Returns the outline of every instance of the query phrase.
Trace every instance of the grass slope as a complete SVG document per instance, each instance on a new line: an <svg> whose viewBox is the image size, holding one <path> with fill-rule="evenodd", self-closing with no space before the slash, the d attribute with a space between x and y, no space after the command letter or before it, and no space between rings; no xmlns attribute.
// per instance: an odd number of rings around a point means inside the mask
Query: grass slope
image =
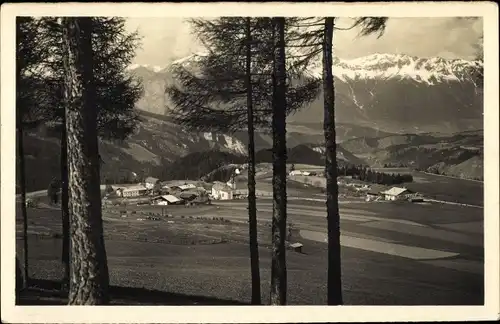
<svg viewBox="0 0 500 324"><path fill-rule="evenodd" d="M372 166L382 166L386 164L398 165L402 163L417 169L453 176L474 179L483 179L483 136L482 131L470 131L452 135L422 134L415 134L393 135L381 137L352 139L342 143L343 147L357 156L364 159Z"/></svg>

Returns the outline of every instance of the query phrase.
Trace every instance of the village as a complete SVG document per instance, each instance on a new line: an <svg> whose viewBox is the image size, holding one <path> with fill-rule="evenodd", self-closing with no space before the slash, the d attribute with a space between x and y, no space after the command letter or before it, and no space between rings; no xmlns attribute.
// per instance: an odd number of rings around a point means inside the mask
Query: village
<svg viewBox="0 0 500 324"><path fill-rule="evenodd" d="M106 185L103 200L103 205L119 205L128 204L165 206L170 205L184 205L188 206L204 204L210 204L214 200L231 200L244 199L248 197L246 177L241 177L241 171L237 168L227 182L217 181L210 182L198 181L184 181L180 180L164 181L150 176L145 178L141 183L125 185ZM363 199L367 202L398 201L423 202L423 196L404 187L394 186L387 186L376 184L370 184L356 179L350 176L339 176L337 183L342 192L341 197L349 196ZM303 186L302 192L308 191L307 187L326 188L325 179L322 172L301 170L293 170L288 173L288 181ZM272 192L257 188L256 197L272 197Z"/></svg>

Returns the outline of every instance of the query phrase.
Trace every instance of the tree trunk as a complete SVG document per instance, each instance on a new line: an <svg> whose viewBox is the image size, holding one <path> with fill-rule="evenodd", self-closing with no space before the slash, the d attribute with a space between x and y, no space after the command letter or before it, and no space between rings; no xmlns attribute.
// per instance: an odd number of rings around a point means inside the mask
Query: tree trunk
<svg viewBox="0 0 500 324"><path fill-rule="evenodd" d="M273 41L274 45L273 66L273 107L272 120L273 142L273 208L272 231L272 253L271 286L270 300L272 305L286 305L286 300L287 280L285 247L287 210L286 183L286 161L287 157L286 146L286 76L285 63L284 30L285 19L282 17L273 17Z"/></svg>
<svg viewBox="0 0 500 324"><path fill-rule="evenodd" d="M334 18L330 17L325 19L324 37L323 46L323 80L324 102L324 132L326 149L325 152L325 170L327 194L326 200L327 214L328 240L328 297L327 299L328 305L342 305L341 266L340 224L338 200L337 169L336 150L335 115L334 104L334 82L332 70L332 50L333 40Z"/></svg>
<svg viewBox="0 0 500 324"><path fill-rule="evenodd" d="M92 18L84 17L80 18L63 18L64 80L66 111L66 123L68 154L69 180L69 205L71 244L71 259L69 305L99 305L108 303L109 276L103 234L101 207L98 148L97 135L97 118L95 102L96 96L93 77L92 46L91 40L92 24Z"/></svg>
<svg viewBox="0 0 500 324"><path fill-rule="evenodd" d="M26 285L24 276L22 268L18 257L16 253L16 260L15 258L16 264L16 285L15 289L16 303L17 305L19 303L19 299L21 291L25 288L26 288Z"/></svg>
<svg viewBox="0 0 500 324"><path fill-rule="evenodd" d="M22 121L19 121L17 127L18 135L18 139L17 143L18 145L19 167L19 184L21 192L21 210L23 221L23 256L24 266L23 270L24 282L25 287L27 287L29 282L28 261L28 222L26 200L26 181L24 153L24 133L22 125Z"/></svg>
<svg viewBox="0 0 500 324"><path fill-rule="evenodd" d="M251 72L251 27L250 18L246 19L246 66L247 100L248 146L248 199L249 221L249 235L250 255L251 267L252 289L252 304L257 305L261 304L260 276L257 228L255 173L255 154L254 131L253 94Z"/></svg>
<svg viewBox="0 0 500 324"><path fill-rule="evenodd" d="M61 259L64 268L64 272L62 282L62 289L66 291L69 287L70 267L70 223L68 195L69 195L68 180L68 169L67 146L67 136L66 132L65 117L63 121L61 133L61 159L60 163L61 179L61 207L62 229L62 252Z"/></svg>

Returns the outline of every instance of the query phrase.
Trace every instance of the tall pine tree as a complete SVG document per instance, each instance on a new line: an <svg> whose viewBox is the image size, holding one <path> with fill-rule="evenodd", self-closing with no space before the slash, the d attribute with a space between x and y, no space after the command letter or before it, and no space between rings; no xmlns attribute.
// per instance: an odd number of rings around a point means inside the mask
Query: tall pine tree
<svg viewBox="0 0 500 324"><path fill-rule="evenodd" d="M96 108L97 89L93 69L94 64L93 59L92 39L93 23L92 18L87 17L79 18L62 18L62 50L63 65L65 117L68 146L69 186L69 205L71 248L71 259L69 305L97 305L109 303L109 276L104 241L101 206L97 128L98 112Z"/></svg>
<svg viewBox="0 0 500 324"><path fill-rule="evenodd" d="M269 131L271 125L273 93L272 82L273 57L272 20L268 18L223 17L215 20L193 19L191 22L200 40L204 40L207 55L197 55L195 63L187 66L179 65L174 67L174 75L177 82L166 89L172 101L176 120L181 124L195 130L232 132L246 129L248 136L248 177L249 233L252 282L252 304L260 304L260 281L258 253L255 189L255 157L254 130ZM286 112L289 113L299 108L316 97L319 90L319 80L310 78L302 78L301 82L289 86L286 93L290 103ZM287 71L291 74L292 70Z"/></svg>
<svg viewBox="0 0 500 324"><path fill-rule="evenodd" d="M328 305L342 305L341 265L340 222L338 203L338 196L335 123L335 97L334 78L332 66L333 62L333 34L335 29L335 18L331 17L321 18L313 18L305 17L297 20L297 41L306 60L313 61L318 54L322 52L322 74L324 97L324 124L325 146L325 175L327 183L326 201L328 232ZM380 33L385 29L386 18L378 17L363 17L354 19L354 23L348 29L359 27L361 35L368 35L374 33Z"/></svg>
<svg viewBox="0 0 500 324"><path fill-rule="evenodd" d="M93 17L91 21L92 25L92 49L94 56L92 63L96 92L95 102L97 111L98 133L100 139L123 140L133 133L139 119L134 105L140 98L142 94L142 86L139 81L129 75L126 69L133 59L140 40L137 33L131 33L125 30L125 19L118 17ZM51 123L55 131L59 134L61 146L60 162L61 170L61 207L63 230L63 238L62 261L64 265L64 271L63 286L67 286L69 275L69 248L68 185L68 167L67 158L66 125L63 101L63 69L62 62L63 50L62 37L63 27L56 18L46 17L41 20L44 36L47 40L47 50L50 54L50 59L46 61L44 67L47 72L47 92L51 94L52 101L51 112L52 116Z"/></svg>
<svg viewBox="0 0 500 324"><path fill-rule="evenodd" d="M273 148L273 207L272 230L272 251L271 282L270 301L272 305L286 305L287 283L286 256L285 240L286 236L287 203L286 188L286 160L287 156L286 139L286 118L287 100L286 95L287 91L286 68L285 39L285 17L273 17L273 75L272 79L273 89L273 98L272 105L273 109L272 118Z"/></svg>
<svg viewBox="0 0 500 324"><path fill-rule="evenodd" d="M46 118L45 113L48 106L48 98L43 90L44 88L43 72L40 68L41 63L45 60L47 53L43 50L45 45L43 36L41 37L39 24L37 20L31 17L17 17L16 22L16 120L17 142L17 156L18 166L16 172L18 175L18 186L21 196L21 200L20 204L23 221L23 270L24 284L29 284L28 251L28 240L27 236L28 228L28 221L26 201L26 176L24 150L24 136L26 130L38 126Z"/></svg>

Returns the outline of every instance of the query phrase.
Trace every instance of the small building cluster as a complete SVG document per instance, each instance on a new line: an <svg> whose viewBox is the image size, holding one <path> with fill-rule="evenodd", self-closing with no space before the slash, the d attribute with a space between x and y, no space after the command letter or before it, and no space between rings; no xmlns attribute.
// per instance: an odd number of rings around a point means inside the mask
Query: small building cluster
<svg viewBox="0 0 500 324"><path fill-rule="evenodd" d="M208 191L203 187L198 187L192 183L185 183L172 181L171 183L164 182L154 177L147 177L143 183L123 186L109 186L105 200L109 201L110 194L120 198L128 198L134 201L138 200L142 203L148 203L160 205L171 205L186 204L207 203L210 199L225 200L230 200L235 199L235 196L241 196L236 189L234 178L226 183L217 181L214 182L212 188Z"/></svg>
<svg viewBox="0 0 500 324"><path fill-rule="evenodd" d="M366 193L366 201L376 201L380 200L391 201L401 201L405 200L415 202L423 201L423 198L420 194L403 187L391 187L390 189L386 189L386 187L378 185L372 185Z"/></svg>

